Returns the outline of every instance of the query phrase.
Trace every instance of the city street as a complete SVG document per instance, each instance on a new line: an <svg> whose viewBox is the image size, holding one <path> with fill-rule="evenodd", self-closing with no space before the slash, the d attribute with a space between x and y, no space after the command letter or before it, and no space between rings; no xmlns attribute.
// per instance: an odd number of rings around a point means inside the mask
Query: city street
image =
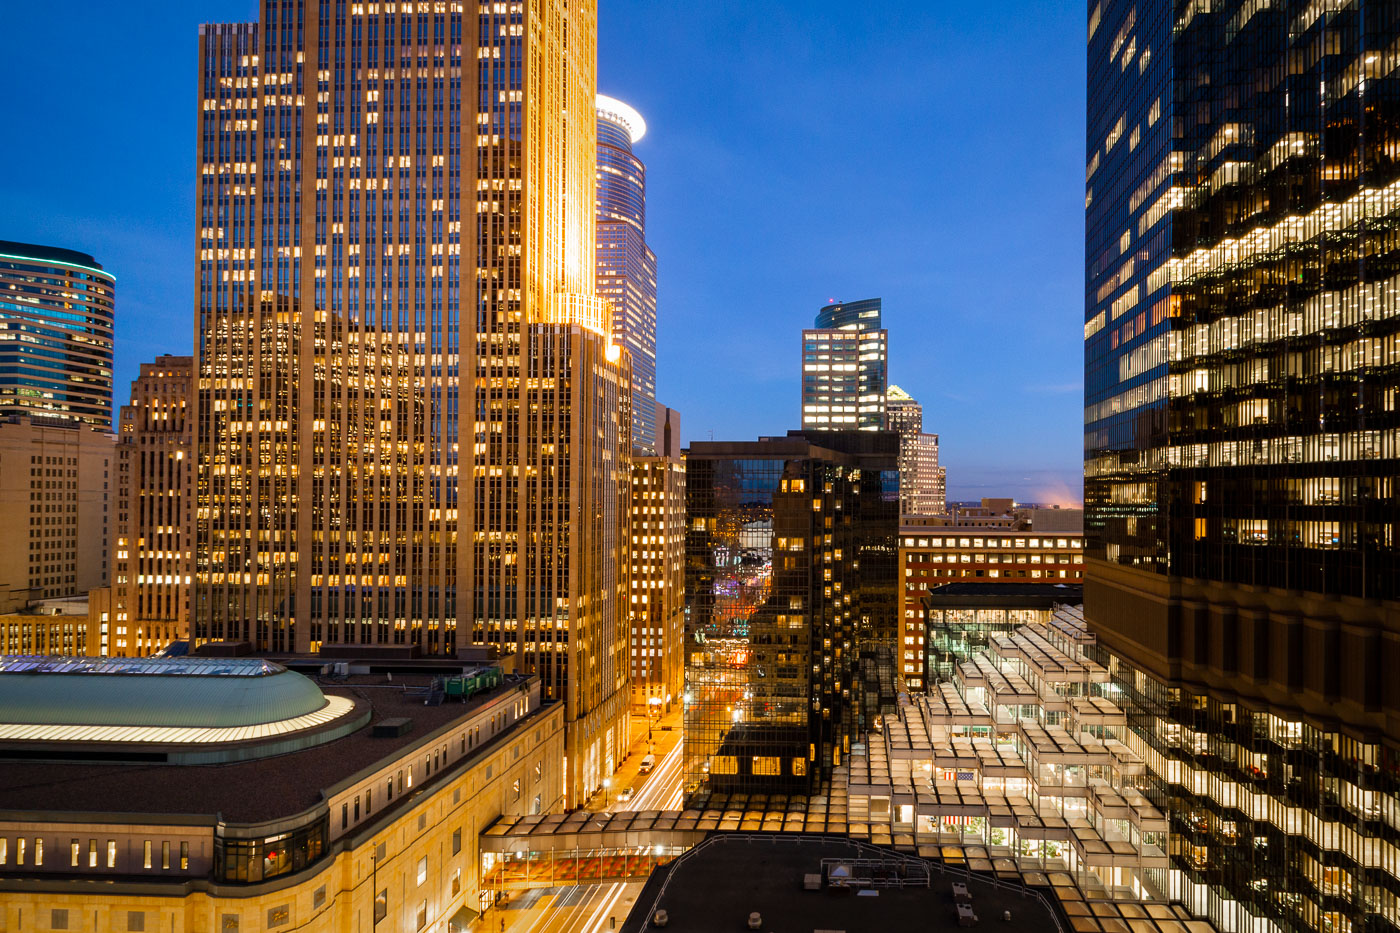
<svg viewBox="0 0 1400 933"><path fill-rule="evenodd" d="M631 747L617 772L611 776L606 792L596 793L584 806L591 811L626 811L679 808L683 781L683 758L681 752L682 716L679 704L675 711L654 721L651 726L649 740L646 721L639 716L633 726ZM655 755L656 763L652 772L646 776L639 773L640 766L647 753ZM624 801L618 796L629 787L633 790L632 799Z"/></svg>
<svg viewBox="0 0 1400 933"><path fill-rule="evenodd" d="M519 893L503 906L490 909L475 928L483 933L602 933L622 925L643 886L642 882L585 885L532 890Z"/></svg>

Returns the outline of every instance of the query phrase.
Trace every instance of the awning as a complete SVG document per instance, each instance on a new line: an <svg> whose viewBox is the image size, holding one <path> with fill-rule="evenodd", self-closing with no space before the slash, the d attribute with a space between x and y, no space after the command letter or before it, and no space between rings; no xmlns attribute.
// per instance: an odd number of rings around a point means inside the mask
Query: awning
<svg viewBox="0 0 1400 933"><path fill-rule="evenodd" d="M470 923L478 917L478 912L463 904L451 917L448 922L449 933L465 933Z"/></svg>

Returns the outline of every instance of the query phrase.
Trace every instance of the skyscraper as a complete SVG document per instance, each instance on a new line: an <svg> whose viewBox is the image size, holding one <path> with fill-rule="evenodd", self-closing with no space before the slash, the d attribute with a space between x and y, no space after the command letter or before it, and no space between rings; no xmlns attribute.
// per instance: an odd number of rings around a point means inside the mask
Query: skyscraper
<svg viewBox="0 0 1400 933"><path fill-rule="evenodd" d="M832 303L819 308L813 328L803 330L802 430L882 430L886 427L887 355L887 333L881 325L881 298Z"/></svg>
<svg viewBox="0 0 1400 933"><path fill-rule="evenodd" d="M654 716L667 711L679 700L683 688L685 493L685 461L680 448L678 413L655 402L653 422L657 442L657 456L633 456L631 548L630 656L633 705Z"/></svg>
<svg viewBox="0 0 1400 933"><path fill-rule="evenodd" d="M112 385L115 278L89 255L73 250L0 240L0 416L29 415L72 420L110 429L112 417Z"/></svg>
<svg viewBox="0 0 1400 933"><path fill-rule="evenodd" d="M696 442L687 449L685 789L696 800L709 793L809 793L841 764L876 714L895 701L894 647L897 639L895 557L898 532L898 438L890 432L801 432L749 442Z"/></svg>
<svg viewBox="0 0 1400 933"><path fill-rule="evenodd" d="M887 428L900 436L900 509L902 515L921 515L942 514L946 509L943 472L939 464L938 435L923 432L923 406L897 385L889 385L887 393Z"/></svg>
<svg viewBox="0 0 1400 933"><path fill-rule="evenodd" d="M627 506L630 493L630 370L627 352L610 340L607 304L595 295L595 114L596 72L596 5L589 1L523 0L488 5L266 2L259 23L204 27L201 39L199 223L198 482L195 540L195 640L244 640L258 650L451 655L480 644L519 656L522 669L540 673L544 695L565 704L569 803L598 786L617 759L626 733Z"/></svg>
<svg viewBox="0 0 1400 933"><path fill-rule="evenodd" d="M130 402L120 408L116 453L114 537L111 580L113 624L110 652L113 656L147 656L188 635L191 564L191 528L194 493L193 419L193 358L167 355L141 365L138 378L131 384Z"/></svg>
<svg viewBox="0 0 1400 933"><path fill-rule="evenodd" d="M1222 929L1363 931L1400 926L1400 868L1390 844L1400 811L1400 695L1395 690L1400 572L1396 551L1400 298L1390 247L1400 206L1400 81L1395 73L1400 16L1390 3L1207 3L1105 1L1093 4L1089 21L1086 225L1086 612L1129 709L1133 743L1153 770L1156 801L1172 818L1170 890Z"/></svg>
<svg viewBox="0 0 1400 933"><path fill-rule="evenodd" d="M597 294L612 303L612 334L629 352L632 362L632 446L641 456L657 455L652 410L656 393L657 258L646 243L646 180L644 163L633 153L633 146L646 132L646 123L634 108L609 96L597 95Z"/></svg>

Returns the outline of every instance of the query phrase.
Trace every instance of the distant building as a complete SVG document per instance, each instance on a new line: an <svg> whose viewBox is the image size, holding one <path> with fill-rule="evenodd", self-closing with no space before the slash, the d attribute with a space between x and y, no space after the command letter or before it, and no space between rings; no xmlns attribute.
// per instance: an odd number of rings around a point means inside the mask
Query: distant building
<svg viewBox="0 0 1400 933"><path fill-rule="evenodd" d="M80 595L109 583L109 535L115 473L114 436L105 430L74 420L20 416L0 420L0 529L0 588L7 589L12 605L26 605L31 601Z"/></svg>
<svg viewBox="0 0 1400 933"><path fill-rule="evenodd" d="M799 433L747 442L696 442L687 449L685 791L694 800L715 792L808 793L841 764L874 716L895 699L893 652L896 636L895 550L898 516L897 435L848 431Z"/></svg>
<svg viewBox="0 0 1400 933"><path fill-rule="evenodd" d="M1081 604L1083 584L994 580L989 582L968 582L946 583L930 588L921 599L925 624L922 652L906 650L902 660L925 666L918 678L931 689L937 684L954 680L955 666L987 652L992 638L998 634L1008 634L1027 624L1049 625L1057 609Z"/></svg>
<svg viewBox="0 0 1400 933"><path fill-rule="evenodd" d="M75 421L108 429L112 420L114 313L116 280L90 255L73 250L0 240L0 418L26 415Z"/></svg>
<svg viewBox="0 0 1400 933"><path fill-rule="evenodd" d="M887 336L881 321L881 298L823 305L816 316L814 328L803 330L801 424L804 431L882 430L886 429L886 395L888 383Z"/></svg>
<svg viewBox="0 0 1400 933"><path fill-rule="evenodd" d="M923 432L923 406L897 385L890 385L887 394L887 428L900 435L900 491L902 515L923 515L940 514L945 511L945 474L939 463L939 448L938 435Z"/></svg>
<svg viewBox="0 0 1400 933"><path fill-rule="evenodd" d="M162 356L141 365L138 378L131 385L130 403L120 409L117 446L116 507L112 580L114 627L112 656L146 656L189 636L189 605L192 568L192 510L194 497L193 404L193 358L185 356Z"/></svg>
<svg viewBox="0 0 1400 933"><path fill-rule="evenodd" d="M929 591L953 583L1081 585L1084 568L1082 509L1017 509L1011 499L984 499L981 507L956 507L950 515L901 525L899 546L900 618L902 622L900 672L905 686L912 691L925 690L924 656L928 623L923 599Z"/></svg>
<svg viewBox="0 0 1400 933"><path fill-rule="evenodd" d="M90 590L86 595L56 599L44 599L33 602L21 609L0 614L0 655L44 655L78 657L98 657L108 655L112 625L110 588L103 587Z"/></svg>
<svg viewBox="0 0 1400 933"><path fill-rule="evenodd" d="M659 455L632 457L630 645L630 672L633 710L655 715L669 711L682 695L684 679L684 618L685 492L686 464L679 447L680 432L679 415L674 410L655 404Z"/></svg>
<svg viewBox="0 0 1400 933"><path fill-rule="evenodd" d="M0 916L25 917L42 930L160 931L193 927L218 931L291 929L335 933L357 929L462 931L485 905L477 843L480 833L501 816L551 812L562 802L563 706L542 703L538 677L510 676L461 702L451 696L440 705L423 705L431 674L351 675L324 685L278 664L245 658L56 660L19 656L0 663L0 906Z"/></svg>
<svg viewBox="0 0 1400 933"><path fill-rule="evenodd" d="M646 133L646 123L634 108L609 96L597 95L597 221L596 232L597 296L612 303L611 334L630 353L632 368L632 447L641 456L656 456L656 438L651 414L656 395L657 259L646 241L646 171L644 163L634 154L633 147Z"/></svg>

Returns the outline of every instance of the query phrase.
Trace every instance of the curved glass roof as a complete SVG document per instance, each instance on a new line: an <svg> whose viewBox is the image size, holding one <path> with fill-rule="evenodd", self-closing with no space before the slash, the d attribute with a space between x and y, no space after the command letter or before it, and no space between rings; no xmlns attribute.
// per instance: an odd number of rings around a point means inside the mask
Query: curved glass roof
<svg viewBox="0 0 1400 933"><path fill-rule="evenodd" d="M12 725L58 725L96 727L132 726L234 729L298 719L322 711L329 703L313 680L274 664L260 660L192 658L156 659L51 658L19 656L0 659L0 722Z"/></svg>
<svg viewBox="0 0 1400 933"><path fill-rule="evenodd" d="M282 665L260 659L216 659L192 657L163 658L115 658L15 655L0 657L0 673L117 674L130 674L172 676L260 676L278 673L287 670Z"/></svg>

